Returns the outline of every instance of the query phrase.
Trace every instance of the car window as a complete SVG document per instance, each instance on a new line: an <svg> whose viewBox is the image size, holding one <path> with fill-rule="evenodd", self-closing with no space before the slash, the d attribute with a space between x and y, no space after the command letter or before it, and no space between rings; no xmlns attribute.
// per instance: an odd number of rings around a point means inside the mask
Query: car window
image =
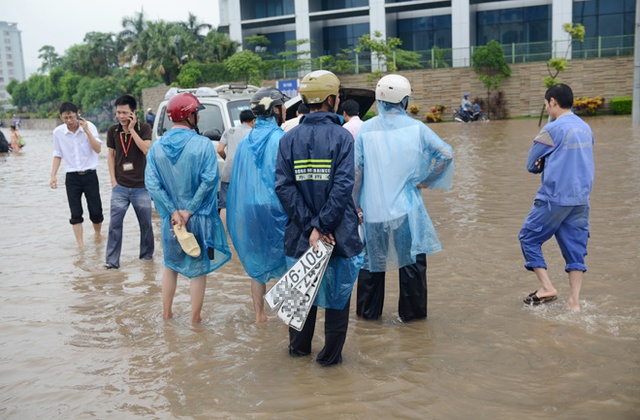
<svg viewBox="0 0 640 420"><path fill-rule="evenodd" d="M240 113L244 110L249 109L250 106L250 102L247 98L246 100L230 101L227 105L228 110L230 119L233 126L237 126L241 124L240 119Z"/></svg>
<svg viewBox="0 0 640 420"><path fill-rule="evenodd" d="M205 131L217 129L220 133L224 132L225 127L222 114L220 107L216 105L212 105L204 104L205 108L199 112L200 118L198 124L199 129L201 133L204 133Z"/></svg>
<svg viewBox="0 0 640 420"><path fill-rule="evenodd" d="M221 109L216 105L204 104L205 109L199 111L200 117L198 125L199 131L203 133L208 130L216 129L220 131L221 133L224 132L224 124ZM168 115L166 111L166 107L164 107L160 116L161 122L158 126L158 130L157 134L159 138L161 136L167 131L173 127L173 122L169 120Z"/></svg>

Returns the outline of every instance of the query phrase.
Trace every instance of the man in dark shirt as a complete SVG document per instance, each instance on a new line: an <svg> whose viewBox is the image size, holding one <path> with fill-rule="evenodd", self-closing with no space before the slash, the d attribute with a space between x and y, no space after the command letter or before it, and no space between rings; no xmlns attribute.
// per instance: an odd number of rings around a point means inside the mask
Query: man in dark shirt
<svg viewBox="0 0 640 420"><path fill-rule="evenodd" d="M107 134L108 162L112 188L110 218L105 269L118 269L120 265L120 258L123 234L123 221L130 204L134 207L140 229L140 251L139 258L147 260L152 258L154 250L154 240L151 219L151 199L144 182L146 162L146 155L151 145L152 128L149 124L138 121L136 114L137 103L134 97L130 95L123 95L115 101L116 117L119 122L110 127Z"/></svg>

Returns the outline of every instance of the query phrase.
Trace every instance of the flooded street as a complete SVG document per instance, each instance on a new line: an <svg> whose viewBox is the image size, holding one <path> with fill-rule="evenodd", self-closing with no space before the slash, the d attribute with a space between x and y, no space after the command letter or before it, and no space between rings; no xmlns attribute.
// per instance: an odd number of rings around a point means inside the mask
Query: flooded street
<svg viewBox="0 0 640 420"><path fill-rule="evenodd" d="M310 357L292 359L287 353L288 328L271 313L272 321L255 325L249 283L237 257L209 276L202 325L191 326L188 281L180 276L172 321L163 322L160 282L163 267L158 215L154 213L156 252L153 261L138 261L139 231L133 209L126 214L120 271L101 272L95 268L104 262L110 198L106 146L100 156L99 174L105 217L102 240L96 242L85 210L85 249L76 249L64 186L54 191L48 187L52 160L52 137L49 131L21 131L28 145L17 155L0 155L0 419L247 419L448 419L581 418L640 419L640 233L640 129L632 129L630 117L587 118L595 134L596 177L591 206L591 237L582 294L583 312L575 314L563 309L569 290L564 262L554 239L544 246L550 275L560 293L557 302L538 308L523 307L522 299L539 286L534 274L526 271L517 236L539 186L539 177L526 172L525 164L531 141L538 131L537 119L465 124L444 123L429 126L455 149L455 175L451 191L428 190L423 194L445 251L428 258L428 320L405 324L397 322L397 273L387 275L386 303L381 321L366 322L356 317L354 301L342 365L324 369ZM324 316L320 310L312 357L322 348ZM62 168L57 175L63 185Z"/></svg>

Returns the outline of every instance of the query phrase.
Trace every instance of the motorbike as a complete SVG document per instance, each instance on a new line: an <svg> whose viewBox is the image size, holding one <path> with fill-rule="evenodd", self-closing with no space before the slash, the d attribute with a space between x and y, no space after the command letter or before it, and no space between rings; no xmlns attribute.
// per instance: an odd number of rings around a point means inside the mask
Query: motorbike
<svg viewBox="0 0 640 420"><path fill-rule="evenodd" d="M488 114L484 113L478 104L473 104L473 112L470 117L468 113L463 112L462 107L453 113L453 120L457 122L464 122L485 121L489 121Z"/></svg>

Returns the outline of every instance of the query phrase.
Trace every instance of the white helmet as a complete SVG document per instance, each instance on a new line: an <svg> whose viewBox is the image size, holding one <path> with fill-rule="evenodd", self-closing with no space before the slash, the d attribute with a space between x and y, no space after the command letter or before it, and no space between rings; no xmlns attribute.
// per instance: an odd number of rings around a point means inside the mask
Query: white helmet
<svg viewBox="0 0 640 420"><path fill-rule="evenodd" d="M376 87L376 100L380 100L395 104L396 103L400 103L405 97L410 96L412 91L410 82L403 76L395 74L391 74L381 78Z"/></svg>

